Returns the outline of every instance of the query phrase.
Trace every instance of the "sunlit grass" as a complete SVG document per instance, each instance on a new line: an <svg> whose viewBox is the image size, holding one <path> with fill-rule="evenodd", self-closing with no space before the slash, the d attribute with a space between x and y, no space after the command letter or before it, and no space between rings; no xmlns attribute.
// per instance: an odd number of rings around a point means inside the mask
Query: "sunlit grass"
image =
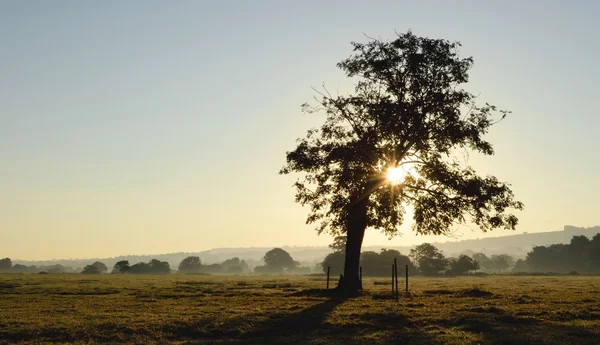
<svg viewBox="0 0 600 345"><path fill-rule="evenodd" d="M391 285L379 285L385 278L365 279L366 295L354 299L340 300L298 293L311 289L325 288L325 282L307 277L288 276L268 277L222 276L47 275L0 275L0 344L120 343L139 344L203 344L207 343L240 344L286 343L291 344L370 344L374 343L451 344L507 343L530 344L595 344L600 337L600 277L519 277L503 276L447 278L411 278L410 295L404 295L398 300L390 299ZM485 297L469 297L474 288L492 294Z"/></svg>

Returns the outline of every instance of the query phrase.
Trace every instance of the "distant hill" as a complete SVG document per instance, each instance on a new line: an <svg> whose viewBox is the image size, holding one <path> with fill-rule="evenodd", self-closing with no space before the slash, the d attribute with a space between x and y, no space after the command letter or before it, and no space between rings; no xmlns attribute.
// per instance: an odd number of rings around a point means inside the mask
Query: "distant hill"
<svg viewBox="0 0 600 345"><path fill-rule="evenodd" d="M534 233L527 233L512 235L469 240L441 242L433 243L448 256L455 256L462 253L482 252L488 254L507 254L517 257L523 257L530 251L533 246L546 245L561 243L569 243L572 237L578 235L584 235L591 239L595 235L600 232L600 226L585 228L581 228L573 226L565 226L563 231L558 231ZM229 258L236 257L247 260L250 266L260 265L264 254L273 247L254 247L250 248L219 248L198 252L185 252L150 255L126 255L110 258L100 258L36 261L13 260L14 263L39 266L44 265L59 264L73 268L82 267L95 261L100 261L111 267L119 260L129 260L132 265L138 262L146 262L154 258L169 262L172 268L176 269L179 263L186 257L192 255L199 256L204 263L219 263ZM305 265L313 266L324 258L332 250L327 247L293 247L285 246L281 247L290 253L294 259ZM381 248L396 249L407 255L412 247L408 246L399 246L380 245L363 247L363 251L375 251L379 252Z"/></svg>
<svg viewBox="0 0 600 345"><path fill-rule="evenodd" d="M507 254L519 257L524 256L535 246L547 246L552 244L565 243L569 243L573 236L583 235L591 239L595 235L600 233L600 226L586 228L582 228L566 225L562 231L527 233L487 238L439 243L433 244L448 255L454 255L462 253L466 251L483 252L487 254Z"/></svg>

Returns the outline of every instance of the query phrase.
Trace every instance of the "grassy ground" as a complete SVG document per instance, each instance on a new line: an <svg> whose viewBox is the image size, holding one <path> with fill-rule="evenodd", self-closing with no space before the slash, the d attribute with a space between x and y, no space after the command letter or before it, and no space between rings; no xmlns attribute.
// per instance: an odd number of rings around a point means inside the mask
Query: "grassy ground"
<svg viewBox="0 0 600 345"><path fill-rule="evenodd" d="M97 343L142 344L389 344L600 344L600 277L520 277L500 276L452 278L411 278L410 295L403 296L397 301L389 298L391 286L382 279L365 279L366 295L357 298L342 300L310 292L325 286L323 278L295 277L192 276L76 275L0 275L0 344L93 344Z"/></svg>

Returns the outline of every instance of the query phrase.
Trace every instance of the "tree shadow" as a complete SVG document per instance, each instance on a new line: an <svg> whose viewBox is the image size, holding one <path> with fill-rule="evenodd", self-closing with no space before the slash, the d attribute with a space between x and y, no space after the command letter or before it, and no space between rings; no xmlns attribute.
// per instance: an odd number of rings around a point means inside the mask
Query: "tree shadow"
<svg viewBox="0 0 600 345"><path fill-rule="evenodd" d="M185 345L200 344L243 345L258 344L339 344L351 345L368 344L441 344L410 322L406 315L396 312L364 312L341 316L343 321L330 322L328 318L337 306L345 302L348 298L338 297L332 297L320 303L302 310L297 313L279 318L276 312L272 317L260 323L251 325L251 329L246 332L218 332L210 334L192 334L172 333L173 337L180 341L189 339L180 343ZM232 319L231 324L243 323L243 319ZM376 340L372 338L372 334L380 334Z"/></svg>
<svg viewBox="0 0 600 345"><path fill-rule="evenodd" d="M525 345L544 344L599 344L600 334L591 331L586 329L558 322L529 317L516 316L497 308L475 308L471 312L463 314L451 320L444 321L444 326L460 329L467 332L482 335L485 344L521 344Z"/></svg>

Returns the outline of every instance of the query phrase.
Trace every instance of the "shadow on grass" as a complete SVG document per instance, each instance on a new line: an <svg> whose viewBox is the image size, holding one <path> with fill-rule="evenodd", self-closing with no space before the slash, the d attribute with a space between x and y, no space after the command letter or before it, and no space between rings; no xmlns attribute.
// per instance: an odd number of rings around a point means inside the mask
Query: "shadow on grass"
<svg viewBox="0 0 600 345"><path fill-rule="evenodd" d="M346 309L342 312L334 315L333 311L349 299L333 296L319 303L294 313L279 314L275 312L265 320L253 323L248 320L237 318L226 322L212 332L195 332L189 333L181 330L170 335L179 341L188 340L180 343L186 345L199 344L243 345L256 344L342 344L347 345L370 344L441 344L412 324L406 315L396 311L376 312L361 309L351 310ZM331 296L331 292L325 291L310 290L295 294L295 296L314 298L325 295Z"/></svg>
<svg viewBox="0 0 600 345"><path fill-rule="evenodd" d="M164 330L169 333L171 338L180 340L185 339L189 340L188 344L222 343L227 344L252 344L261 339L268 339L285 338L295 333L302 334L311 332L322 327L326 318L335 307L344 302L344 299L336 298L331 298L302 310L298 312L283 312L279 310L270 312L266 317L259 321L253 318L241 317L225 320L212 326L206 324L208 320L199 319L197 323L187 324Z"/></svg>
<svg viewBox="0 0 600 345"><path fill-rule="evenodd" d="M572 325L546 320L516 316L494 307L488 308L472 308L466 313L462 313L454 318L443 322L443 326L458 329L483 336L483 343L488 344L521 344L525 345L544 344L599 344L600 334Z"/></svg>

